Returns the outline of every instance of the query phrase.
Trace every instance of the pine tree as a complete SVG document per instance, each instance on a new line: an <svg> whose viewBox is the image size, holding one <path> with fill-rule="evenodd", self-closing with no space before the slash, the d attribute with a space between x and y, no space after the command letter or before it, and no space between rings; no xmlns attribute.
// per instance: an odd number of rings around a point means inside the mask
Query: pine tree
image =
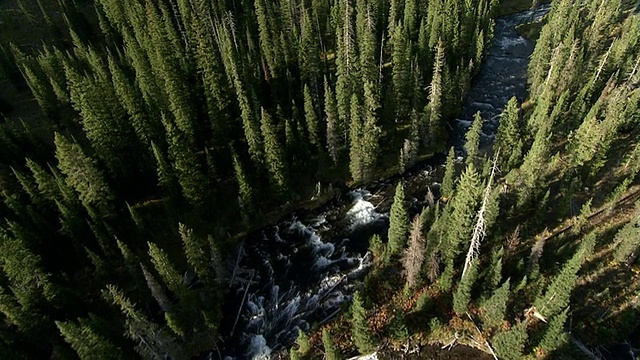
<svg viewBox="0 0 640 360"><path fill-rule="evenodd" d="M403 266L405 273L407 283L406 284L407 288L411 289L418 284L419 276L421 270L425 259L425 254L426 246L423 234L423 222L421 216L416 216L413 221L409 237L409 244L403 255Z"/></svg>
<svg viewBox="0 0 640 360"><path fill-rule="evenodd" d="M569 305L570 297L573 290L576 285L577 280L576 276L586 258L590 256L595 245L596 237L595 233L590 233L583 239L579 249L575 253L571 259L566 262L561 270L547 287L543 296L537 298L534 304L539 313L548 318L552 317L556 315Z"/></svg>
<svg viewBox="0 0 640 360"><path fill-rule="evenodd" d="M105 215L110 214L112 207L112 203L114 196L102 173L98 168L94 160L87 156L77 143L70 141L59 133L55 133L56 157L58 160L58 167L65 176L65 181L78 192L80 199L85 207L89 209L95 209Z"/></svg>
<svg viewBox="0 0 640 360"><path fill-rule="evenodd" d="M253 188L250 183L246 172L239 159L238 155L233 152L233 162L235 175L238 186L238 202L245 222L248 222L255 214L255 197Z"/></svg>
<svg viewBox="0 0 640 360"><path fill-rule="evenodd" d="M482 131L483 120L481 116L479 110L474 116L474 120L471 126L465 135L466 141L464 147L466 151L467 155L466 163L473 162L478 153Z"/></svg>
<svg viewBox="0 0 640 360"><path fill-rule="evenodd" d="M640 245L637 240L640 236L640 203L636 203L636 210L633 218L616 233L615 238L613 256L616 261L620 262L624 262L631 265L639 255L639 251Z"/></svg>
<svg viewBox="0 0 640 360"><path fill-rule="evenodd" d="M322 332L322 340L324 348L324 356L326 360L342 360L343 358L338 348L332 338L328 330L325 327Z"/></svg>
<svg viewBox="0 0 640 360"><path fill-rule="evenodd" d="M516 98L512 97L508 102L503 112L502 112L494 146L495 149L501 149L499 156L499 165L503 173L508 173L520 160L522 156L522 148L523 144L521 139L518 110L518 103Z"/></svg>
<svg viewBox="0 0 640 360"><path fill-rule="evenodd" d="M470 163L462 174L458 182L457 189L453 197L450 205L453 209L449 221L449 225L447 231L447 242L445 252L445 256L448 261L455 261L456 257L462 251L461 246L471 239L471 236L475 222L475 217L479 203L481 193L479 176L475 169L473 163Z"/></svg>
<svg viewBox="0 0 640 360"><path fill-rule="evenodd" d="M324 91L325 97L324 108L326 123L326 127L327 149L334 163L337 163L340 156L340 152L344 144L344 139L342 125L338 117L338 114L335 96L333 91L326 77L325 76L324 85Z"/></svg>
<svg viewBox="0 0 640 360"><path fill-rule="evenodd" d="M278 137L276 125L269 114L265 109L261 109L261 129L264 136L264 151L267 168L270 175L271 182L274 189L281 193L285 192L289 187L288 183L286 162L283 149Z"/></svg>
<svg viewBox="0 0 640 360"><path fill-rule="evenodd" d="M296 345L297 343L298 347L297 351L300 356L306 356L309 352L311 349L311 344L309 338L306 334L305 332L300 329L298 331L298 336L296 340Z"/></svg>
<svg viewBox="0 0 640 360"><path fill-rule="evenodd" d="M510 286L510 281L508 278L502 285L493 292L492 296L483 303L481 307L481 311L480 315L484 329L487 330L487 329L501 325L506 313L507 301L509 296Z"/></svg>
<svg viewBox="0 0 640 360"><path fill-rule="evenodd" d="M404 249L407 239L409 228L408 212L405 203L404 185L401 180L396 187L393 203L390 212L390 223L388 233L388 256L400 253Z"/></svg>
<svg viewBox="0 0 640 360"><path fill-rule="evenodd" d="M500 359L511 360L516 360L520 359L527 339L527 335L526 322L517 324L508 330L501 330L492 337L491 342L496 353Z"/></svg>
<svg viewBox="0 0 640 360"><path fill-rule="evenodd" d="M364 301L359 291L355 292L351 308L352 318L352 328L353 340L358 350L362 354L367 354L376 349L376 341L372 332L368 324L368 317L364 305Z"/></svg>
<svg viewBox="0 0 640 360"><path fill-rule="evenodd" d="M360 182L366 179L365 154L363 145L364 127L362 116L360 109L360 104L356 94L353 94L351 100L350 117L351 115L349 133L350 137L349 158L349 169L354 182Z"/></svg>
<svg viewBox="0 0 640 360"><path fill-rule="evenodd" d="M443 118L443 90L446 85L443 78L445 63L445 51L443 42L439 41L437 48L430 88L429 99L429 132L432 142L436 141L442 133L443 129L442 116Z"/></svg>
<svg viewBox="0 0 640 360"><path fill-rule="evenodd" d="M440 189L441 196L446 199L450 198L453 195L455 183L455 171L456 173L455 164L456 159L455 156L455 152L452 146L449 151L446 159L445 168L445 174L444 174Z"/></svg>
<svg viewBox="0 0 640 360"><path fill-rule="evenodd" d="M410 112L410 106L411 98L407 95L411 93L412 85L412 79L410 69L411 54L406 31L402 23L399 23L394 29L392 41L393 46L392 57L393 61L392 76L392 85L394 93L395 115L396 122L403 122L407 119Z"/></svg>
<svg viewBox="0 0 640 360"><path fill-rule="evenodd" d="M378 159L381 150L380 145L381 129L378 125L378 113L381 107L379 96L378 82L365 82L364 87L364 105L362 109L362 132L360 140L360 145L362 153L362 164L365 178L370 178Z"/></svg>
<svg viewBox="0 0 640 360"><path fill-rule="evenodd" d="M322 149L321 145L322 143L320 136L321 130L319 127L319 124L317 115L309 87L305 84L303 92L304 96L304 105L305 119L307 126L307 130L309 134L309 139L312 145L314 145L318 149Z"/></svg>
<svg viewBox="0 0 640 360"><path fill-rule="evenodd" d="M477 264L473 263L461 279L459 283L455 293L453 295L453 310L460 316L467 312L469 303L471 300L471 294L473 286L477 277L478 270L477 268Z"/></svg>
<svg viewBox="0 0 640 360"><path fill-rule="evenodd" d="M547 354L550 354L554 351L560 348L569 342L569 335L563 330L568 317L569 307L567 307L559 314L551 318L544 334L538 346Z"/></svg>
<svg viewBox="0 0 640 360"><path fill-rule="evenodd" d="M124 358L123 351L106 338L98 333L90 326L90 322L81 318L77 324L72 321L54 321L65 340L76 352L80 359L93 359L97 356L103 359L111 359L115 360Z"/></svg>

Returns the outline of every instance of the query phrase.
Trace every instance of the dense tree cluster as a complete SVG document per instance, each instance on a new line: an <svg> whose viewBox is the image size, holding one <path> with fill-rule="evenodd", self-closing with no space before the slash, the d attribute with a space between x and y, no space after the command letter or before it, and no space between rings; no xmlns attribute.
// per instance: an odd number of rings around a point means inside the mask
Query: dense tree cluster
<svg viewBox="0 0 640 360"><path fill-rule="evenodd" d="M6 37L0 45L0 81L12 91L31 92L42 113L21 122L12 117L13 104L0 102L0 163L2 195L0 298L0 349L29 357L65 357L74 351L83 359L100 353L122 358L138 356L185 358L216 348L224 274L223 254L227 234L259 225L264 214L285 203L301 201L315 182L363 182L412 165L420 155L439 149L444 140L444 121L457 112L491 35L496 2L441 1L317 0L251 0L238 2L187 0L84 1L61 0L56 4L18 2L26 30L46 27L51 34L41 46L31 47ZM390 251L397 254L407 239L403 229ZM404 153L398 168L398 150Z"/></svg>

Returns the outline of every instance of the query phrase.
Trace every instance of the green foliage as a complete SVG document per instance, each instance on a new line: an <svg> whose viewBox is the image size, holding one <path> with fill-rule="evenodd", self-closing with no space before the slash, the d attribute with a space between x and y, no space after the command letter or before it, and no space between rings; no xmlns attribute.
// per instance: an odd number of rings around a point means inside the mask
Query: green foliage
<svg viewBox="0 0 640 360"><path fill-rule="evenodd" d="M369 241L369 249L372 253L375 258L381 261L386 263L387 259L387 254L386 256L387 248L387 244L383 243L380 235L374 234Z"/></svg>
<svg viewBox="0 0 640 360"><path fill-rule="evenodd" d="M454 149L455 148L451 147L448 153L446 160L446 165L445 172L440 189L441 195L446 198L450 198L454 191L455 181L455 163L456 161Z"/></svg>
<svg viewBox="0 0 640 360"><path fill-rule="evenodd" d="M615 240L616 246L613 253L614 259L619 262L625 262L630 265L638 256L638 250L640 246L638 242L638 238L640 235L640 203L636 203L636 210L633 218L618 231L615 236Z"/></svg>
<svg viewBox="0 0 640 360"><path fill-rule="evenodd" d="M565 310L551 318L548 324L544 334L538 346L546 353L548 354L568 343L569 339L569 334L565 332L564 327L568 317L569 308L566 308Z"/></svg>
<svg viewBox="0 0 640 360"><path fill-rule="evenodd" d="M89 320L80 318L77 323L70 321L63 322L58 320L55 323L66 341L76 352L80 359L95 359L97 356L103 359L120 359L124 358L122 351L116 346L103 336L94 330Z"/></svg>
<svg viewBox="0 0 640 360"><path fill-rule="evenodd" d="M362 296L359 291L356 291L353 298L353 302L351 307L352 319L352 329L353 341L358 350L361 354L367 354L376 349L376 340L372 331L369 327L369 318L367 315Z"/></svg>
<svg viewBox="0 0 640 360"><path fill-rule="evenodd" d="M407 239L409 228L408 212L405 203L404 185L401 180L396 187L394 199L390 212L390 225L388 233L388 254L389 256L400 253L404 249Z"/></svg>
<svg viewBox="0 0 640 360"><path fill-rule="evenodd" d="M480 143L482 128L483 120L481 116L479 110L474 116L472 124L465 135L466 142L464 146L467 154L467 163L473 162L478 153Z"/></svg>
<svg viewBox="0 0 640 360"><path fill-rule="evenodd" d="M324 355L325 359L330 360L342 360L343 357L326 327L322 332L322 340L324 347Z"/></svg>
<svg viewBox="0 0 640 360"><path fill-rule="evenodd" d="M482 320L483 328L487 329L501 325L506 313L507 302L509 297L510 287L510 282L508 278L502 285L493 292L492 296L483 303L481 307L482 311L480 316Z"/></svg>
<svg viewBox="0 0 640 360"><path fill-rule="evenodd" d="M311 344L309 339L307 335L301 330L299 328L298 335L296 342L298 346L297 352L300 356L304 356L308 354L311 348Z"/></svg>
<svg viewBox="0 0 640 360"><path fill-rule="evenodd" d="M522 323L518 323L508 330L503 330L496 333L490 340L494 350L500 359L511 360L521 359L524 346L527 339L526 322Z"/></svg>
<svg viewBox="0 0 640 360"><path fill-rule="evenodd" d="M508 102L500 118L500 123L493 148L500 150L499 157L499 165L503 173L507 173L518 164L522 156L522 149L523 145L520 130L518 107L518 103L516 98L512 97Z"/></svg>
<svg viewBox="0 0 640 360"><path fill-rule="evenodd" d="M548 286L543 296L536 299L534 305L541 314L546 317L553 317L569 305L570 298L572 291L576 285L577 280L576 276L586 258L590 256L595 245L596 238L596 234L592 232L585 236L582 241L580 246L571 259L566 262L560 272L556 275Z"/></svg>
<svg viewBox="0 0 640 360"><path fill-rule="evenodd" d="M469 304L471 300L472 290L474 284L477 278L478 273L477 264L473 263L468 269L462 277L458 285L456 290L453 295L453 310L460 316L467 312Z"/></svg>
<svg viewBox="0 0 640 360"><path fill-rule="evenodd" d="M389 331L392 337L397 340L404 342L406 342L410 334L407 327L403 310L400 308L394 310L394 317L389 326Z"/></svg>

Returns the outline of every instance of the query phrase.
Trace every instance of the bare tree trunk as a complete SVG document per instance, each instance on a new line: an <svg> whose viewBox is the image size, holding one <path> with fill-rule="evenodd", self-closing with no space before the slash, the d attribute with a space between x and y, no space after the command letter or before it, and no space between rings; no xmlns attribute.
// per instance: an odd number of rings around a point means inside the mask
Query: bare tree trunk
<svg viewBox="0 0 640 360"><path fill-rule="evenodd" d="M471 242L467 253L461 279L462 279L467 271L470 267L474 259L479 255L480 245L486 234L486 223L485 214L487 210L488 203L491 196L491 189L497 166L497 161L499 154L499 149L494 156L492 169L490 177L484 192L482 205L477 214L477 221L473 231Z"/></svg>

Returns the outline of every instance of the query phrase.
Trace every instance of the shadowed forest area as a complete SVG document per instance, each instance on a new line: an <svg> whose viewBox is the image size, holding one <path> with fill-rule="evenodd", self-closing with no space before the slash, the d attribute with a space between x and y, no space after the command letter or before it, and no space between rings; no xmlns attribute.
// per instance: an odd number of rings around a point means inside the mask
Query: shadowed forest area
<svg viewBox="0 0 640 360"><path fill-rule="evenodd" d="M518 31L537 40L527 71L527 99L512 98L502 112L493 144L481 148L484 120L479 112L468 128L463 149L447 149L448 129L458 114L490 47L497 17L517 10L536 9L539 1L477 0L68 0L48 1L4 0L0 4L0 355L8 359L164 359L217 358L227 335L219 331L222 320L236 316L222 310L237 268L235 252L241 238L297 209L318 207L346 190L398 175L438 153L448 153L443 175L433 187L420 214L411 218L403 180L398 182L389 214L389 230L368 240L375 264L336 320L301 331L295 345L275 357L339 359L377 351L392 358L417 353L433 356L444 346L457 347L460 355L504 359L605 357L611 346L638 346L638 283L640 240L640 89L640 19L637 0L555 0L542 20L525 23Z"/></svg>

